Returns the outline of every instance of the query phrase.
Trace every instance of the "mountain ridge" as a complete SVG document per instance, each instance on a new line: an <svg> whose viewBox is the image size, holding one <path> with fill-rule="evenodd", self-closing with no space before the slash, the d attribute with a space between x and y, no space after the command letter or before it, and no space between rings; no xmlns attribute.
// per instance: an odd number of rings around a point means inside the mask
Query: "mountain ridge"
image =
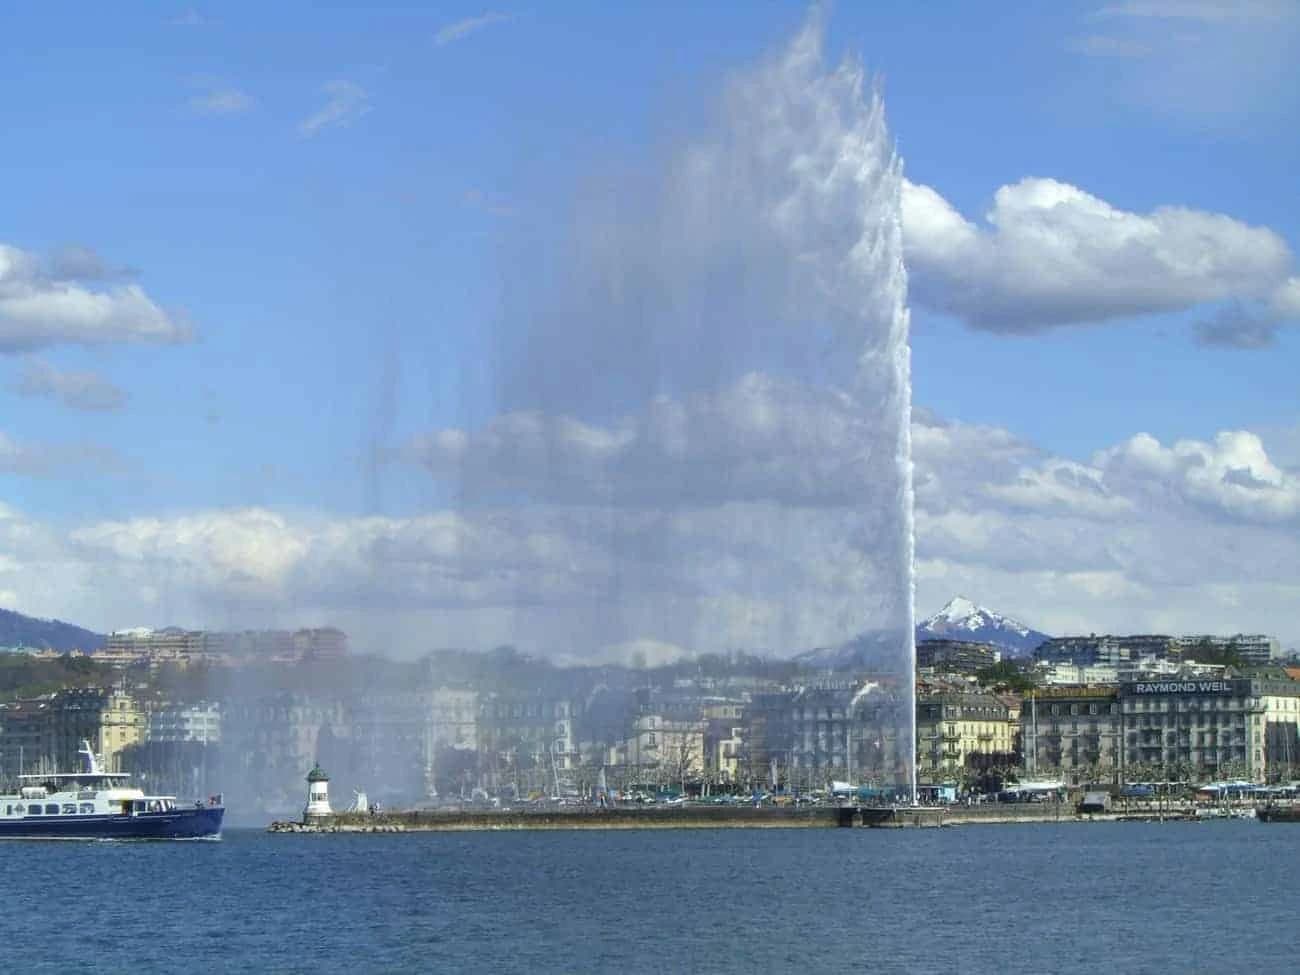
<svg viewBox="0 0 1300 975"><path fill-rule="evenodd" d="M1050 635L1034 629L1016 619L981 606L961 595L952 598L939 612L916 625L914 637L916 643L937 639L990 644L1000 649L1007 658L1026 658ZM795 655L795 661L835 670L897 666L899 641L895 633L865 632L843 643L809 650Z"/></svg>
<svg viewBox="0 0 1300 975"><path fill-rule="evenodd" d="M20 646L54 650L64 652L75 650L91 651L101 649L105 645L106 637L77 625L54 619L43 619L29 616L10 610L0 609L0 647Z"/></svg>
<svg viewBox="0 0 1300 975"><path fill-rule="evenodd" d="M1004 650L1009 657L1024 657L1030 655L1042 642L1051 638L1048 634L1034 629L1018 620L981 606L964 596L956 595L935 614L916 626L916 639L918 643L930 639L945 639L994 644Z"/></svg>

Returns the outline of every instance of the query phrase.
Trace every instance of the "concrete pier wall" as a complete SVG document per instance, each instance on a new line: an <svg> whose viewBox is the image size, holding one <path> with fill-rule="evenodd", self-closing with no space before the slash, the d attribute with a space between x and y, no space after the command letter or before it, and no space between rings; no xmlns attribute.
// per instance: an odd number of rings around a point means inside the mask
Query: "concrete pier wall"
<svg viewBox="0 0 1300 975"><path fill-rule="evenodd" d="M713 806L520 809L514 810L420 810L387 812L377 815L343 813L314 818L311 823L273 823L269 830L280 833L374 833L440 831L505 830L752 828L827 828L848 827L921 828L965 825L1044 822L1110 822L1141 819L1177 821L1196 818L1193 809L1173 808L1157 812L1078 814L1071 804L998 804L979 806L775 808L771 807Z"/></svg>

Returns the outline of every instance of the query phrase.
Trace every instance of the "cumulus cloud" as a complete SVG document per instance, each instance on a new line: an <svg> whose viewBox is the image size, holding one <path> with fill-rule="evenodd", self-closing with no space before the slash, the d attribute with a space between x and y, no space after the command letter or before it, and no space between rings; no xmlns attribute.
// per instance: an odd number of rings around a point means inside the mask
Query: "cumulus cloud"
<svg viewBox="0 0 1300 975"><path fill-rule="evenodd" d="M875 497L881 469L893 461L876 455L880 440L868 407L846 393L752 373L721 389L677 398L658 396L641 412L604 426L534 411L507 413L477 431L446 429L413 438L397 455L420 464L438 478L455 482L468 504L523 496L551 503L604 504L614 506L705 504L757 501L806 506L855 504Z"/></svg>
<svg viewBox="0 0 1300 975"><path fill-rule="evenodd" d="M1138 434L1083 461L1053 456L1017 440L1003 430L949 423L937 429L951 432L946 439L929 439L930 450L918 456L918 484L931 487L918 493L918 604L923 610L940 605L954 592L979 592L979 599L1054 633L1106 631L1187 632L1269 631L1294 641L1300 634L1285 608L1300 588L1300 479L1277 463L1254 433L1225 430L1212 438L1163 444L1148 434ZM926 444L929 428L917 428L915 441ZM969 457L986 452L994 460L973 464ZM1007 443L1020 445L1007 457Z"/></svg>
<svg viewBox="0 0 1300 975"><path fill-rule="evenodd" d="M53 250L41 264L43 276L53 280L94 281L124 280L134 276L130 269L112 265L93 249L82 245L63 245Z"/></svg>
<svg viewBox="0 0 1300 975"><path fill-rule="evenodd" d="M1272 230L1248 225L1224 215L1177 207L1161 207L1144 214L1121 210L1073 185L1050 179L1031 178L999 188L983 223L970 222L931 187L904 182L902 198L906 249L915 300L960 317L977 328L1012 333L1032 333L1063 325L1099 322L1139 315L1188 309L1204 303L1235 300L1288 307L1292 255L1286 243ZM1226 321L1219 333L1232 328Z"/></svg>
<svg viewBox="0 0 1300 975"><path fill-rule="evenodd" d="M313 137L329 127L347 127L370 111L369 95L362 87L348 80L332 80L323 85L321 91L327 98L326 104L317 111L299 123L298 130L303 137Z"/></svg>
<svg viewBox="0 0 1300 975"><path fill-rule="evenodd" d="M20 352L59 344L172 343L189 339L189 329L173 315L162 308L136 283L102 283L102 279L114 273L91 251L84 249L63 249L46 262L14 246L0 243L0 354Z"/></svg>
<svg viewBox="0 0 1300 975"><path fill-rule="evenodd" d="M1270 297L1269 310L1276 316L1282 319L1293 320L1300 320L1300 276L1292 276L1280 285Z"/></svg>
<svg viewBox="0 0 1300 975"><path fill-rule="evenodd" d="M1129 490L1145 492L1156 503L1172 496L1229 518L1266 523L1294 522L1300 515L1300 478L1277 467L1268 457L1259 435L1245 431L1219 432L1212 441L1182 440L1166 447L1149 434L1139 434L1120 445L1100 453L1096 459L1109 480L1126 486Z"/></svg>
<svg viewBox="0 0 1300 975"><path fill-rule="evenodd" d="M1101 471L1083 464L1059 458L1050 458L1037 466L1020 468L1013 482L988 485L987 494L1011 506L1031 510L1055 510L1101 517L1132 510L1133 504L1130 499L1114 494L1106 485Z"/></svg>
<svg viewBox="0 0 1300 975"><path fill-rule="evenodd" d="M470 35L493 25L508 22L514 18L512 14L490 11L481 15L467 18L444 25L435 35L435 42L437 46L443 46L461 40Z"/></svg>
<svg viewBox="0 0 1300 975"><path fill-rule="evenodd" d="M41 360L29 360L14 388L22 396L52 398L69 408L86 411L109 411L121 409L128 400L127 392L95 373L86 371L61 371Z"/></svg>
<svg viewBox="0 0 1300 975"><path fill-rule="evenodd" d="M476 462L501 471L499 485L555 494L555 501L522 505L495 501L403 517L360 517L251 508L95 521L61 531L0 507L0 590L16 594L18 607L110 628L138 621L218 626L332 621L349 628L359 646L410 654L449 644L485 648L501 641L573 659L598 659L630 649L660 646L692 652L741 648L786 653L824 644L857 624L882 581L860 551L873 537L851 492L826 492L805 506L761 498L717 504L673 490L615 508L574 494L548 470L545 452L512 452L511 440L535 446L538 427L496 429L497 443ZM1259 437L1242 431L1167 444L1141 433L1084 461L1051 455L1005 430L924 416L916 425L918 481L918 600L928 610L959 590L1052 632L1129 631L1198 632L1268 631L1292 641L1300 637L1289 611L1300 591L1300 480L1268 455ZM802 431L787 426L765 436L775 455L797 460ZM635 450L635 438L598 443L598 453ZM795 480L765 483L771 496L799 487ZM679 472L706 461L685 451ZM843 407L823 401L818 406L833 419ZM471 433L462 449L482 449Z"/></svg>

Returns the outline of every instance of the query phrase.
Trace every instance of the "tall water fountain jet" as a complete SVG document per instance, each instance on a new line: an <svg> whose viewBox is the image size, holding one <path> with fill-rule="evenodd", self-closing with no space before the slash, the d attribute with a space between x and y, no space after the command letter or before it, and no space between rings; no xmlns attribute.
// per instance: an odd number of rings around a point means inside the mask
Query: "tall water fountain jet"
<svg viewBox="0 0 1300 975"><path fill-rule="evenodd" d="M497 544L514 560L472 606L443 614L446 637L583 656L745 650L790 654L819 647L879 685L857 704L870 715L853 767L874 781L914 788L913 553L908 318L900 223L901 165L888 135L882 98L856 61L825 65L821 14L815 10L791 43L770 60L729 80L713 120L662 157L584 182L568 239L516 262L498 340L497 415L474 429L437 431L411 447L417 457L461 499L455 537L466 561Z"/></svg>

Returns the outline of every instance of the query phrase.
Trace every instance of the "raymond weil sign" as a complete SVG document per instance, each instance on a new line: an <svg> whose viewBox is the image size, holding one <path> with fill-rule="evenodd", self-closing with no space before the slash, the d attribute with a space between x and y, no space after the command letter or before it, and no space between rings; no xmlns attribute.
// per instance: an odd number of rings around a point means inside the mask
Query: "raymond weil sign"
<svg viewBox="0 0 1300 975"><path fill-rule="evenodd" d="M1229 680L1170 680L1164 681L1136 682L1132 686L1132 690L1135 695L1207 694L1234 694L1234 682Z"/></svg>

